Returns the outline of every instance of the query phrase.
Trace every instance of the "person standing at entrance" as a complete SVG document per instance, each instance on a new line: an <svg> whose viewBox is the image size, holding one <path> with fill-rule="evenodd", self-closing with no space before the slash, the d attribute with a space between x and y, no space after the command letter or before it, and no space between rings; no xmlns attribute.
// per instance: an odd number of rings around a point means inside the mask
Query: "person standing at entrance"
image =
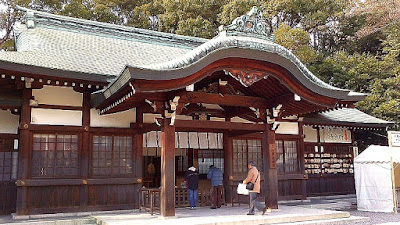
<svg viewBox="0 0 400 225"><path fill-rule="evenodd" d="M190 209L196 209L197 205L198 189L199 178L199 174L196 172L196 168L192 166L192 167L189 168L185 175L185 179L186 179L189 196Z"/></svg>
<svg viewBox="0 0 400 225"><path fill-rule="evenodd" d="M250 203L250 207L249 211L246 215L254 215L254 211L256 207L259 211L262 211L262 215L264 215L267 209L267 207L260 203L257 199L257 197L260 192L260 182L261 178L258 170L256 167L255 163L251 160L248 164L248 169L249 169L247 177L242 183L246 184L250 182L254 184L254 186L253 190L249 190Z"/></svg>
<svg viewBox="0 0 400 225"><path fill-rule="evenodd" d="M209 168L208 175L207 173L207 178L211 180L212 192L212 205L211 209L221 208L222 196L222 194L223 174L221 170L213 165L212 164Z"/></svg>

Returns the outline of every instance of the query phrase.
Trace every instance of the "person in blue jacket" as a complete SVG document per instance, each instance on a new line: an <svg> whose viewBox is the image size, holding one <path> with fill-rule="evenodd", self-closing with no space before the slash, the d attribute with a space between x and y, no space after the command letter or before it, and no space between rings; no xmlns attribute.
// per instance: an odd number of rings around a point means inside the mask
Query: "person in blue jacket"
<svg viewBox="0 0 400 225"><path fill-rule="evenodd" d="M207 178L211 180L212 192L212 205L211 209L221 208L222 197L223 179L223 174L221 170L213 165L212 164L209 168L208 175L207 173Z"/></svg>

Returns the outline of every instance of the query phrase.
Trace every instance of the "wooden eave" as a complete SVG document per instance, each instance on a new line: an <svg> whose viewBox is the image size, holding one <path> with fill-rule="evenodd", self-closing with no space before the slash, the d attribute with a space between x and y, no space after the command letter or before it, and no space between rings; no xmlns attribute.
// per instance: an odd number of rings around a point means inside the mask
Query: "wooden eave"
<svg viewBox="0 0 400 225"><path fill-rule="evenodd" d="M356 128L354 129L361 128L366 128L381 129L385 129L389 126L394 124L393 123L387 124L366 123L354 123L339 121L324 121L320 122L303 122L304 125L317 126L323 126L321 127L328 126L339 127L343 127Z"/></svg>
<svg viewBox="0 0 400 225"><path fill-rule="evenodd" d="M125 83L123 87L115 94L106 99L102 96L96 97L92 99L92 105L101 110L108 109L102 112L105 114L118 112L143 105L145 100L154 101L166 101L170 100L175 96L180 96L180 103L200 103L217 104L221 106L250 108L249 107L268 109L283 103L282 116L298 115L321 111L331 108L337 107L346 102L340 99L321 95L314 92L303 85L296 79L285 69L278 65L271 63L249 59L237 58L225 58L208 65L200 70L191 75L182 78L169 80L159 80L131 79ZM196 90L213 82L217 82L220 79L226 81L236 89L244 94L244 96L238 95L203 93L197 91L191 92L184 91L185 87L191 84L195 84ZM237 78L221 72L225 70L248 71L264 74L266 76L246 88ZM242 117L254 121L258 121L250 112L249 115ZM300 96L302 101L294 101L294 93Z"/></svg>
<svg viewBox="0 0 400 225"><path fill-rule="evenodd" d="M93 74L83 73L72 71L67 71L35 66L19 64L14 63L10 62L0 61L0 72L1 76L6 76L6 78L0 77L0 79L11 79L20 82L25 80L25 78L32 79L32 88L40 88L44 85L65 86L70 86L78 89L84 87L79 87L79 84L85 84L85 89L91 92L97 91L102 88L106 86L111 78L111 76L107 76L98 74ZM76 88L74 84L77 84ZM90 88L87 86L90 85Z"/></svg>

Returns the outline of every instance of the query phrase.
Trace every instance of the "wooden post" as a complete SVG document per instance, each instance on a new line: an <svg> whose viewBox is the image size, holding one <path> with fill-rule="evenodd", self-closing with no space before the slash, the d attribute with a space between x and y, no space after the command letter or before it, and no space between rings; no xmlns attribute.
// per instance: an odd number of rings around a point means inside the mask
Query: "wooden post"
<svg viewBox="0 0 400 225"><path fill-rule="evenodd" d="M132 157L133 155L133 162L135 162L135 167L134 176L138 178L138 185L136 185L137 192L137 194L142 185L141 180L142 182L144 174L143 168L144 170L143 159L144 161L143 154L143 132L142 134L141 132L134 135L133 152ZM136 110L136 123L139 124L139 128L143 123L143 112L142 108L137 107ZM134 207L139 209L139 195L135 195L134 201L135 203Z"/></svg>
<svg viewBox="0 0 400 225"><path fill-rule="evenodd" d="M161 216L165 217L170 216L175 216L175 126L170 124L171 119L164 118L162 126L161 141L162 146L161 149L161 189L160 204Z"/></svg>
<svg viewBox="0 0 400 225"><path fill-rule="evenodd" d="M267 207L274 209L278 209L278 187L277 164L277 156L275 131L271 130L271 124L266 123L265 131L263 132L262 141L263 166L265 171L264 174L265 203Z"/></svg>
<svg viewBox="0 0 400 225"><path fill-rule="evenodd" d="M26 181L29 177L30 166L29 163L31 136L29 129L31 118L31 107L29 102L32 97L32 90L25 88L22 91L22 101L20 121L19 131L20 133L19 142L18 165L18 177L17 179L21 185L17 187L17 192L16 213L19 215L26 215L28 212L28 191L25 185Z"/></svg>
<svg viewBox="0 0 400 225"><path fill-rule="evenodd" d="M233 175L233 170L232 166L233 162L233 147L232 138L228 136L228 132L225 132L223 137L223 141L224 147L223 145L224 151L224 180L225 194L225 198L227 202L230 202L232 196L231 189L230 185L232 185Z"/></svg>
<svg viewBox="0 0 400 225"><path fill-rule="evenodd" d="M89 127L90 129L90 92L83 92L82 118L82 126L84 130L82 135L81 152L81 158L80 156L81 164L81 176L83 180L83 184L80 189L80 206L84 211L87 207L88 203L88 190L87 179L89 175L89 151L91 147L90 136Z"/></svg>
<svg viewBox="0 0 400 225"><path fill-rule="evenodd" d="M300 169L301 173L303 173L304 178L306 177L305 171L305 167L304 148L304 138L303 125L303 121L301 120L298 121L299 134L301 137L298 144L299 151ZM302 188L301 193L302 191L302 198L304 201L307 197L307 179L303 179L301 184Z"/></svg>

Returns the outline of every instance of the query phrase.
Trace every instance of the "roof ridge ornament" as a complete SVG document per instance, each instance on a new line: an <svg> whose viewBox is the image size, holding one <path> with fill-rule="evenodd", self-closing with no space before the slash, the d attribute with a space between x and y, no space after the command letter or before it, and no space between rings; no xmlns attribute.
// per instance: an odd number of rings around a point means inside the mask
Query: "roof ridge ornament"
<svg viewBox="0 0 400 225"><path fill-rule="evenodd" d="M219 34L224 33L228 36L247 36L259 38L274 42L274 35L271 34L270 30L266 21L263 17L262 12L258 10L257 6L253 6L251 10L245 15L240 16L233 20L233 21L230 25L226 26L221 25L219 28Z"/></svg>

